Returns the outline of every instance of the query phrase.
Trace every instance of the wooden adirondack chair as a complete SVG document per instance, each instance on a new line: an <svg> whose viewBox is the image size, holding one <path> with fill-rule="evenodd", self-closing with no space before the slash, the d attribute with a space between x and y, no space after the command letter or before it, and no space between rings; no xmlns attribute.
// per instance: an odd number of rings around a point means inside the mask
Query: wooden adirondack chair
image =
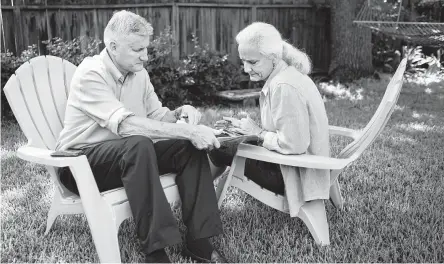
<svg viewBox="0 0 444 264"><path fill-rule="evenodd" d="M231 166L229 174L226 178L222 179L217 189L219 208L223 201L228 186L234 186L241 189L260 201L278 210L285 212L284 205L285 197L266 190L244 176L245 160L248 158L292 166L321 169L327 169L331 170L331 178L330 197L333 203L337 208L342 209L343 205L343 200L341 195L338 177L342 170L356 160L381 132L385 126L392 113L398 99L402 87L403 77L406 66L407 60L403 59L388 86L380 104L377 110L365 128L359 131L335 126L330 126L329 130L331 135L337 135L349 137L355 139L341 151L338 157L334 158L303 154L304 155L284 155L270 151L262 147L245 144L240 145ZM326 245L330 244L329 233L329 229L326 216L325 206L323 200L316 200L305 203L301 208L298 215L307 226L317 244Z"/></svg>
<svg viewBox="0 0 444 264"><path fill-rule="evenodd" d="M40 56L30 60L18 68L15 74L9 79L4 88L5 95L22 130L28 140L28 144L17 149L17 156L22 159L39 164L45 165L55 185L55 192L50 210L49 210L45 235L48 233L57 216L67 214L85 214L87 219L100 261L117 263L121 262L118 240L118 230L121 223L126 219L132 216L125 190L120 188L100 193L98 189L86 156L55 158L50 156L54 149L58 135L62 129L66 105L71 79L76 69L74 65L67 61L53 56ZM64 187L55 173L55 167L65 167L69 166L76 181L81 198ZM171 203L180 201L177 187L175 183L175 174L171 173L160 176L161 182L168 201ZM220 175L222 170L212 166L212 173Z"/></svg>

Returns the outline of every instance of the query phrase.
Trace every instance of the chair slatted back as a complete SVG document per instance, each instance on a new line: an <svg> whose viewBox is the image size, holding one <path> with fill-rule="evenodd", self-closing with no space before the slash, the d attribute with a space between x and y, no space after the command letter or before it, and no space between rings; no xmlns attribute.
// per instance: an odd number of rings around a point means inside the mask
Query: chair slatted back
<svg viewBox="0 0 444 264"><path fill-rule="evenodd" d="M9 79L4 88L5 95L14 114L23 132L32 146L49 149L54 149L59 134L63 127L63 123L67 99L71 80L76 68L72 63L57 57L51 56L40 56L30 60L19 67L13 76Z"/></svg>
<svg viewBox="0 0 444 264"><path fill-rule="evenodd" d="M377 110L369 122L363 130L360 137L356 139L343 149L337 158L348 158L354 155L357 156L361 155L364 150L371 144L382 131L387 123L394 109L400 94L403 82L403 75L406 69L407 59L403 59L397 69L394 75L388 85L381 102Z"/></svg>
<svg viewBox="0 0 444 264"><path fill-rule="evenodd" d="M394 109L400 94L403 82L403 77L406 67L407 59L403 59L397 69L394 75L389 83L379 106L377 110L361 133L361 135L348 145L339 153L338 158L354 158L351 160L354 160L360 156L369 145L371 145L376 138L382 131L387 123ZM335 181L342 170L332 170L330 179L332 184Z"/></svg>

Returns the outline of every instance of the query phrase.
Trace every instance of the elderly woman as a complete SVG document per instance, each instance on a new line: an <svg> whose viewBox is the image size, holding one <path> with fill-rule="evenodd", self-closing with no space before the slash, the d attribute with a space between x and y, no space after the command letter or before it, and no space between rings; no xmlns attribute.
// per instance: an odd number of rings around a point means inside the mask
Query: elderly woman
<svg viewBox="0 0 444 264"><path fill-rule="evenodd" d="M239 55L243 63L245 72L249 74L251 81L266 81L260 95L261 127L248 117L240 120L228 117L223 118L243 133L257 136L261 145L269 150L278 152L282 154L301 154L305 153L314 155L329 156L329 144L328 121L323 100L316 86L307 74L311 72L311 64L307 55L282 39L281 35L275 27L269 24L259 22L255 22L243 29L236 37ZM329 171L303 168L294 168L266 162L246 159L245 175L259 185L276 193L294 196L288 201L297 202L293 213L290 207L290 215L295 216L304 202L316 199L329 199ZM223 153L219 150L213 150L210 156L215 164L230 166L235 153Z"/></svg>

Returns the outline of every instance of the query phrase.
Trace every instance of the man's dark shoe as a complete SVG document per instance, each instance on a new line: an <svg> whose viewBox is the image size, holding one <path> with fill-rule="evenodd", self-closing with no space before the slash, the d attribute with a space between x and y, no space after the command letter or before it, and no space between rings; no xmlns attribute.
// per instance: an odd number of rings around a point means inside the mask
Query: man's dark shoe
<svg viewBox="0 0 444 264"><path fill-rule="evenodd" d="M155 251L150 254L146 255L145 259L145 263L171 263L170 259L169 258L164 249L160 249Z"/></svg>
<svg viewBox="0 0 444 264"><path fill-rule="evenodd" d="M203 256L199 256L188 249L187 246L184 246L182 253L183 256L188 257L195 261L199 263L228 263L228 262L223 255L216 250L213 250L209 259L208 258Z"/></svg>

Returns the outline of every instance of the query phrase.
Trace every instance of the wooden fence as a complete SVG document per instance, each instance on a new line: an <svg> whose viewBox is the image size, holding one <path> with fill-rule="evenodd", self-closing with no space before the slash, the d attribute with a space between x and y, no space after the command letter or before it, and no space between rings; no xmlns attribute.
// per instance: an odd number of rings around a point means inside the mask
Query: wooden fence
<svg viewBox="0 0 444 264"><path fill-rule="evenodd" d="M230 58L235 60L237 56L237 47L234 37L243 28L253 21L261 21L273 24L289 42L304 50L310 55L315 67L321 70L326 70L329 64L331 48L330 41L330 17L329 8L323 5L314 6L303 0L289 4L272 4L200 3L174 2L129 4L75 5L2 5L2 31L1 38L2 52L8 50L17 54L33 44L38 44L42 53L46 52L41 41L57 37L68 40L85 35L103 40L103 31L114 10L125 9L136 13L146 18L153 26L155 36L170 26L178 44L172 54L177 58L193 51L193 45L191 41L192 33L196 33L200 43L206 43L213 49L230 54Z"/></svg>

